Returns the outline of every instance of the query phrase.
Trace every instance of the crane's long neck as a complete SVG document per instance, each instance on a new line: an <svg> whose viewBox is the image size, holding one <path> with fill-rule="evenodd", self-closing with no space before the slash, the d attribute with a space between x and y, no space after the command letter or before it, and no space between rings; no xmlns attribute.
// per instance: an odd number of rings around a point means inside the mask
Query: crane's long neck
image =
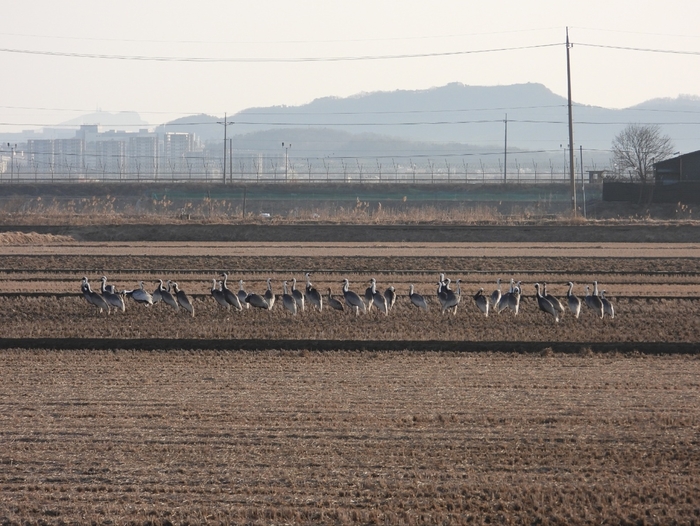
<svg viewBox="0 0 700 526"><path fill-rule="evenodd" d="M593 295L597 296L598 294L598 285L597 281L594 281L594 288Z"/></svg>

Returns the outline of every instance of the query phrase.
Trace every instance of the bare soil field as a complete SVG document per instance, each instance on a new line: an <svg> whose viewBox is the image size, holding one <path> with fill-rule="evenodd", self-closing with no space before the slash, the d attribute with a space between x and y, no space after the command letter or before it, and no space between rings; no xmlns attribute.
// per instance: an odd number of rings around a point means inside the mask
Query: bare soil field
<svg viewBox="0 0 700 526"><path fill-rule="evenodd" d="M319 353L249 352L17 351L0 351L0 524L469 524L693 524L700 520L699 431L700 360L695 356L657 356L606 354L559 355L341 352Z"/></svg>
<svg viewBox="0 0 700 526"><path fill-rule="evenodd" d="M0 524L487 524L692 524L700 521L699 435L700 339L700 251L697 243L519 242L323 242L131 242L19 237L0 250ZM382 289L393 284L400 296L389 315L307 310L292 317L278 304L271 310L226 311L213 300L208 289L224 270L234 291L242 278L248 291L264 292L269 277L279 297L283 281L311 272L314 286L342 298L340 283L345 277L361 295L373 276ZM157 279L175 279L194 302L194 318L163 304L147 307L128 300L125 312L100 313L80 295L80 279L87 275L96 289L103 274L120 289L132 289L143 279L152 291ZM550 292L564 299L567 281L575 281L578 296L596 279L615 305L616 317L601 320L584 308L579 320L567 313L559 324L536 307L533 283L547 281ZM498 278L523 282L520 312L483 316L470 297L482 286L490 294ZM439 272L461 282L463 297L456 314L441 314L435 294ZM429 312L411 306L407 296L409 283L429 299ZM480 349L486 352L435 352L444 342L457 351ZM655 355L635 351L653 343ZM527 342L530 353L489 351L518 351ZM592 352L603 344L609 352Z"/></svg>
<svg viewBox="0 0 700 526"><path fill-rule="evenodd" d="M533 244L465 243L335 243L328 245L309 243L134 243L71 243L7 245L0 256L0 338L12 339L51 338L105 338L125 340L126 347L135 340L151 339L224 340L375 341L532 342L621 343L620 350L634 350L630 345L643 342L698 343L700 319L696 314L700 300L699 244L537 243ZM314 286L324 294L330 288L342 299L341 281L348 277L352 289L363 295L370 277L376 277L380 290L393 285L399 297L388 317L374 310L358 317L347 309L343 313L326 308L321 312L308 308L293 317L281 305L282 282L296 277L302 290L306 270L311 272ZM96 290L103 274L120 290L136 288L142 279L152 292L158 279L177 281L195 306L194 318L161 303L148 308L127 299L125 312L101 313L85 301L79 291L81 277L88 276ZM538 309L534 293L534 282L548 282L550 292L564 301L569 279L576 284L575 293L583 298L586 286L597 280L616 306L616 318L599 319L586 307L578 320L567 312L559 323ZM263 294L268 277L279 300L271 312L252 308L239 312L223 309L210 295L211 284L225 271L229 273L229 286L237 291L240 278L247 290ZM482 286L489 295L496 287L497 277L503 279L505 291L511 278L522 282L523 292L518 316L509 311L486 318L476 307L472 297ZM441 313L435 294L440 272L461 283L463 298L455 315ZM426 297L431 307L427 313L414 307L407 298L410 283Z"/></svg>

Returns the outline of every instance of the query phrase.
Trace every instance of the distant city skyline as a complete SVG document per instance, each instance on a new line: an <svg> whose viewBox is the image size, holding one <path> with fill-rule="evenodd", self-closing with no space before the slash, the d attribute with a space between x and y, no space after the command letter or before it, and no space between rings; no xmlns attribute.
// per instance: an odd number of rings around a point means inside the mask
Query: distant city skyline
<svg viewBox="0 0 700 526"><path fill-rule="evenodd" d="M358 1L345 4L319 1L279 2L204 1L196 4L158 0L145 3L125 0L112 8L84 0L61 2L29 0L4 9L0 38L0 55L4 79L0 110L0 133L54 125L100 108L108 112L136 111L151 126L191 114L229 115L247 108L281 105L297 106L325 96L347 97L364 92L423 89L455 82L482 86L540 82L559 95L566 95L564 29L569 26L572 60L573 98L577 103L612 108L627 107L657 97L700 96L700 35L696 29L700 4L671 0L663 4L623 1L576 4L547 1L522 3L511 0L487 3L406 0L402 3Z"/></svg>

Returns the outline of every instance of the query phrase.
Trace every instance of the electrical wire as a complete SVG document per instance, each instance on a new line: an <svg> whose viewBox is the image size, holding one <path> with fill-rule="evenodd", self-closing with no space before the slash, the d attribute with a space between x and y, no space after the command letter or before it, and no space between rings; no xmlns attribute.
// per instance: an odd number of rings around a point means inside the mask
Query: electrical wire
<svg viewBox="0 0 700 526"><path fill-rule="evenodd" d="M340 56L336 57L292 57L288 58L278 57L262 58L202 57L150 56L136 55L116 55L36 50L0 48L0 52L5 53L60 57L99 59L135 61L180 62L207 63L286 63L319 62L365 61L374 60L388 60L439 57L455 56L546 48L563 45L560 42L534 45L472 50L391 55Z"/></svg>
<svg viewBox="0 0 700 526"><path fill-rule="evenodd" d="M634 47L612 45L594 44L582 42L575 42L574 45L595 48L609 49L631 51L655 53L698 56L700 55L700 51L675 50Z"/></svg>

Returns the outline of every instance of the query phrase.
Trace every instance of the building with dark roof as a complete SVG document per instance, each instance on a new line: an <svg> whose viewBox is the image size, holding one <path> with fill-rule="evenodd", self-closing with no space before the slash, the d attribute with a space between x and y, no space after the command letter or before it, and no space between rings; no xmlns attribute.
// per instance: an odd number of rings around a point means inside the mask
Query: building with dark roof
<svg viewBox="0 0 700 526"><path fill-rule="evenodd" d="M654 164L654 173L657 183L664 184L672 184L682 182L700 182L700 150L663 160Z"/></svg>

